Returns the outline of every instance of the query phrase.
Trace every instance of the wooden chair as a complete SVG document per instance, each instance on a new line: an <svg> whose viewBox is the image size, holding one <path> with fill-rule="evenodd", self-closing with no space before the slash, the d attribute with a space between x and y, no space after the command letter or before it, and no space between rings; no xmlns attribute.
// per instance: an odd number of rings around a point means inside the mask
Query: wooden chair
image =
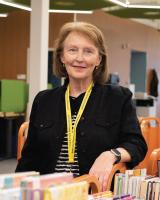
<svg viewBox="0 0 160 200"><path fill-rule="evenodd" d="M148 167L147 168L147 172L148 174L158 176L158 160L160 160L160 148L156 148L158 149L154 149L151 154L149 160Z"/></svg>
<svg viewBox="0 0 160 200"><path fill-rule="evenodd" d="M17 155L17 159L18 161L21 157L21 152L26 139L27 135L25 132L29 125L29 122L25 122L20 126L18 134L18 140ZM101 186L98 180L96 180L96 177L90 176L86 174L79 177L75 178L75 181L86 180L88 182L91 187L93 193L97 193L100 192L101 188ZM110 190L112 182L112 181L116 172L124 172L126 168L126 167L125 163L117 163L119 164L114 165L108 179L107 186L106 190Z"/></svg>
<svg viewBox="0 0 160 200"><path fill-rule="evenodd" d="M87 181L91 189L91 192L92 194L101 192L101 185L97 178L95 176L91 176L87 174L80 176L73 179L73 182Z"/></svg>
<svg viewBox="0 0 160 200"><path fill-rule="evenodd" d="M27 135L26 131L27 131L29 124L29 122L24 122L20 127L18 133L18 139L17 154L17 159L18 161L21 157L22 148L23 148Z"/></svg>
<svg viewBox="0 0 160 200"><path fill-rule="evenodd" d="M113 167L108 179L107 184L106 190L109 190L107 191L111 190L112 181L114 180L114 177L116 173L124 173L127 168L125 163L121 162L122 163L115 164Z"/></svg>
<svg viewBox="0 0 160 200"><path fill-rule="evenodd" d="M160 119L155 117L149 117L147 118L141 118L140 121L140 125L142 132L142 133L144 137L148 147L148 151L145 158L136 168L147 168L147 172L148 171L148 167L150 163L150 157L153 150L160 147Z"/></svg>

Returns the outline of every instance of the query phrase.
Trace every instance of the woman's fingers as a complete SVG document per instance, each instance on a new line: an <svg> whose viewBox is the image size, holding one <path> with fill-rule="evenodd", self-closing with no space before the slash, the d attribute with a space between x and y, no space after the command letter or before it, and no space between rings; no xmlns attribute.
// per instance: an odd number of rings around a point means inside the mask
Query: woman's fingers
<svg viewBox="0 0 160 200"><path fill-rule="evenodd" d="M105 191L106 189L108 178L113 166L113 162L111 160L109 156L110 154L109 155L105 152L106 153L103 153L96 159L89 172L89 174L94 176L97 177L97 178L100 182L102 186L102 191Z"/></svg>

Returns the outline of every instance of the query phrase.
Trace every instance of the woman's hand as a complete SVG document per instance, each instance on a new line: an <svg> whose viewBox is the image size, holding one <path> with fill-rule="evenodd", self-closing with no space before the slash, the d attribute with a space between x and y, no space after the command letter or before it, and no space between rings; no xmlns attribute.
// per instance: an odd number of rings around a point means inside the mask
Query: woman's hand
<svg viewBox="0 0 160 200"><path fill-rule="evenodd" d="M90 175L93 175L97 177L100 182L102 186L102 191L105 191L106 190L107 182L109 175L116 160L116 158L110 151L106 151L102 153L101 153L99 157L96 159L89 172Z"/></svg>

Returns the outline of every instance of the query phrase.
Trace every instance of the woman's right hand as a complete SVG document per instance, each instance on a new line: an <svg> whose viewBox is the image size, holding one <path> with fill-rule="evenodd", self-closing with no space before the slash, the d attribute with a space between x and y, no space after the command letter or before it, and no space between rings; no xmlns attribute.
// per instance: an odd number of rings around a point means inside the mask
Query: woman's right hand
<svg viewBox="0 0 160 200"><path fill-rule="evenodd" d="M105 191L107 186L107 181L112 169L114 164L116 160L115 156L110 151L106 151L102 153L101 152L100 156L98 156L91 168L89 172L89 174L94 176L97 177L97 178L100 182L102 186L102 191Z"/></svg>

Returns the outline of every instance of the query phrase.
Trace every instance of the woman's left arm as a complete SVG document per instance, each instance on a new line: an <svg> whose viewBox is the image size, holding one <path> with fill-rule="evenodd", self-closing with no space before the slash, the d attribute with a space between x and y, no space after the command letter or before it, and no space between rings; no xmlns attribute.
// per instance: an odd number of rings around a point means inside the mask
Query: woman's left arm
<svg viewBox="0 0 160 200"><path fill-rule="evenodd" d="M123 92L125 93L125 97L126 97L122 108L121 121L121 127L119 131L120 137L119 145L114 147L115 148L119 151L121 155L121 159L120 162L126 162L127 166L131 168L137 165L144 158L147 151L147 146L143 137L141 131L134 106L131 98L132 96L131 92L127 89L122 88ZM96 176L98 178L102 185L102 189L105 190L108 177L117 159L115 155L110 151L106 151L101 153L95 161L91 168L89 172L89 174Z"/></svg>
<svg viewBox="0 0 160 200"><path fill-rule="evenodd" d="M112 168L115 163L117 159L115 155L110 151L106 151L102 153L101 153L99 157L96 159L89 172L90 175L92 175L96 176L101 183L102 186L102 190L105 191L107 185L107 181L112 169ZM130 162L131 158L130 154L123 148L117 148L117 149L121 154L121 158L120 162Z"/></svg>

